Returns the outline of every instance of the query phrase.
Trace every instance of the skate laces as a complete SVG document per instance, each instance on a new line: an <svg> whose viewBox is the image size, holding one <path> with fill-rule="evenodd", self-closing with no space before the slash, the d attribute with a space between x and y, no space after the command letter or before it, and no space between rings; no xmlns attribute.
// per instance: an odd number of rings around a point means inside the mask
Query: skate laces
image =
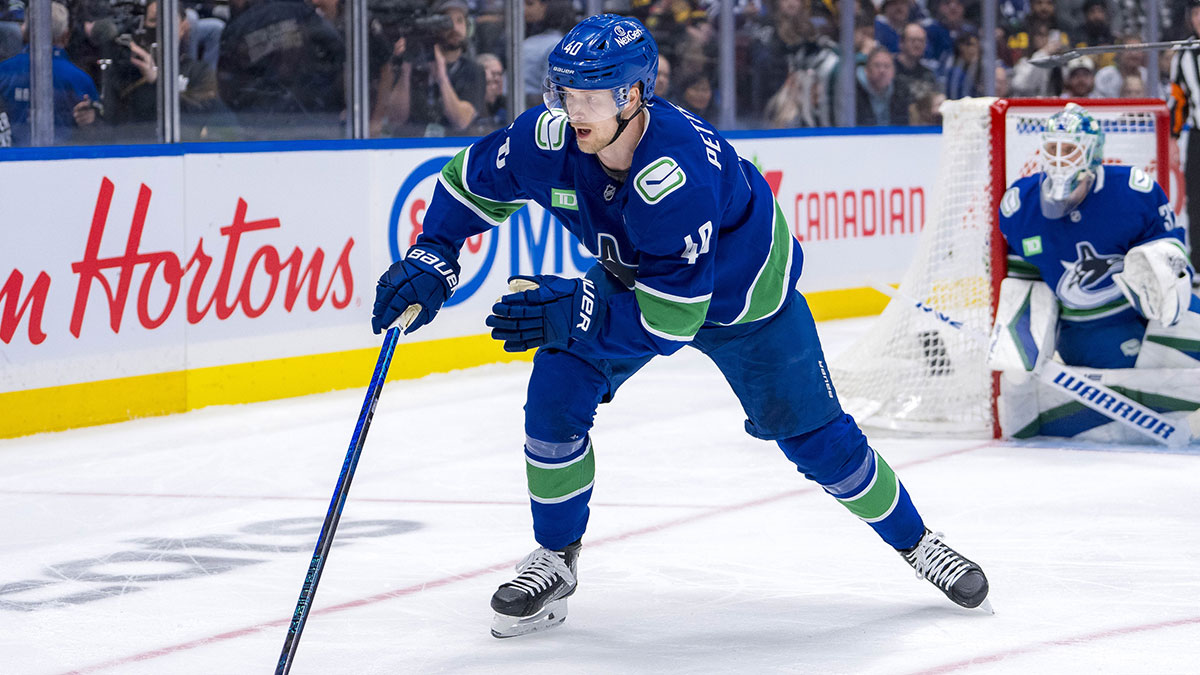
<svg viewBox="0 0 1200 675"><path fill-rule="evenodd" d="M539 547L524 558L516 567L518 576L508 584L519 588L534 596L553 585L556 577L560 577L569 585L574 585L576 581L574 574L559 553L543 547Z"/></svg>
<svg viewBox="0 0 1200 675"><path fill-rule="evenodd" d="M940 540L945 535L941 532L931 533L926 532L908 560L914 567L917 578L924 578L944 589L950 587L970 569L970 564Z"/></svg>

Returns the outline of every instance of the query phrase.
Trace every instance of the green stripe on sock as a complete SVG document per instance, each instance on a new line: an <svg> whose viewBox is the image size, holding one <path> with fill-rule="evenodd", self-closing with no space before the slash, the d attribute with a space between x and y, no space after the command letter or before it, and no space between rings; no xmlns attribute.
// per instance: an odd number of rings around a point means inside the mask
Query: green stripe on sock
<svg viewBox="0 0 1200 675"><path fill-rule="evenodd" d="M564 501L586 490L594 482L595 468L591 443L581 457L567 464L555 465L536 463L527 457L527 477L529 492L532 499L540 503L556 503Z"/></svg>
<svg viewBox="0 0 1200 675"><path fill-rule="evenodd" d="M878 453L876 453L876 474L874 482L863 492L852 498L839 499L853 514L867 522L875 522L889 514L896 504L899 494L899 482L894 472Z"/></svg>

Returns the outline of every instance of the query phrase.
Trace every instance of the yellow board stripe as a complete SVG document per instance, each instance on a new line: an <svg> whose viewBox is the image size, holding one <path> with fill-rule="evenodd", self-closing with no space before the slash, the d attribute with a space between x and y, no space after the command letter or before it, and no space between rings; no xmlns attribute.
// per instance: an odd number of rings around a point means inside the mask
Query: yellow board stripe
<svg viewBox="0 0 1200 675"><path fill-rule="evenodd" d="M270 400L368 385L378 352L376 348L355 350L115 379L4 393L0 393L0 439L178 412L210 406ZM388 380L416 378L435 373L493 363L532 360L533 351L515 354L503 351L502 345L487 334L398 345L389 373Z"/></svg>
<svg viewBox="0 0 1200 675"><path fill-rule="evenodd" d="M106 380L46 388L0 393L0 438L116 422L137 418L175 413L210 406L264 401L335 390L366 386L379 351L374 348L354 350ZM388 380L418 378L426 375L493 363L532 360L533 352L509 353L487 334L398 345ZM812 313L817 321L880 314L889 299L870 287L805 293Z"/></svg>

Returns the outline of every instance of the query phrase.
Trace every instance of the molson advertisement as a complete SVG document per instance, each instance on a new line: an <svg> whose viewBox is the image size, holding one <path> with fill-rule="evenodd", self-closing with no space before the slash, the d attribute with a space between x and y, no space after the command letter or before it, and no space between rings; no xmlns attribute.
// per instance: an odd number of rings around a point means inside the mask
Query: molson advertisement
<svg viewBox="0 0 1200 675"><path fill-rule="evenodd" d="M349 149L237 152L237 146L185 146L175 155L0 162L0 438L224 404L291 396L366 384L379 344L369 325L376 278L418 237L441 168L462 146L451 141L440 147ZM884 303L863 288L869 278L897 281L906 267L930 203L939 135L738 138L733 144L763 170L805 251L803 289L819 319L879 312ZM483 320L513 274L582 275L595 258L544 209L531 203L501 225L466 241L461 254L461 283L434 323L403 339L392 370L397 378L533 356L507 354L487 336ZM883 139L897 152L873 152Z"/></svg>

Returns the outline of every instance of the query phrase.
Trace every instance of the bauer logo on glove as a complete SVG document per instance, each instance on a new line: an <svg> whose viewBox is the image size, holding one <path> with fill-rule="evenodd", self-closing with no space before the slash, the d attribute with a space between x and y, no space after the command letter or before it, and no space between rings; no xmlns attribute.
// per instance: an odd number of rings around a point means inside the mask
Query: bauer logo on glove
<svg viewBox="0 0 1200 675"><path fill-rule="evenodd" d="M509 288L510 293L502 297L492 308L493 314L487 318L486 325L492 328L492 338L503 341L505 351L518 352L544 346L567 347L572 340L592 340L602 324L606 307L597 297L594 283L588 279L568 279L549 275L511 276Z"/></svg>

